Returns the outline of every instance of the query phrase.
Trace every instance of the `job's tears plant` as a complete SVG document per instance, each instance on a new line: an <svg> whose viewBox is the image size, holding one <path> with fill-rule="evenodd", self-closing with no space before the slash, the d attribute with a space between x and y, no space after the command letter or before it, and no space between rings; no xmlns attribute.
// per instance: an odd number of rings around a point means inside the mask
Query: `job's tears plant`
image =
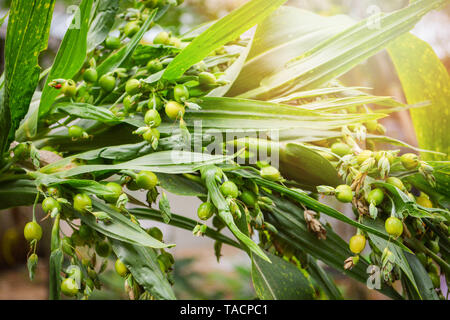
<svg viewBox="0 0 450 320"><path fill-rule="evenodd" d="M345 87L337 78L391 43L402 41L402 37L424 14L448 2L423 0L380 18L380 29L368 28L368 21L355 22L342 16L324 18L308 12L282 6L285 1L252 0L225 17L179 36L163 29L149 42L143 40L146 32L156 27L159 19L181 1L135 1L120 10L118 0L80 2L80 29L68 29L51 68L40 75L36 58L47 43L49 20L36 19L37 15L51 17L54 0L34 0L34 7L12 0L5 49L5 66L0 95L1 131L0 209L33 204L33 220L25 226L24 235L31 245L27 263L32 280L38 260L36 249L42 237L41 219L52 219L50 265L50 298L71 297L86 299L103 285L99 274L112 267L123 279L125 289L131 299L174 299L172 270L176 265L169 244L158 227L141 228L141 220L159 221L215 240L214 253L219 261L223 244L243 249L252 261L252 278L258 299L342 299L341 293L318 261L366 284L369 264L380 269L380 292L393 299L444 299L440 281L449 280L449 181L447 161L425 162L422 155L432 154L447 159L442 153L420 150L384 135L387 130L377 121L392 112L412 107L436 108L426 103L409 107L389 97L371 96L357 87ZM197 211L198 222L172 212L165 192L198 197L202 202ZM355 235L346 243L324 219L325 214L355 227ZM320 196L331 196L353 208L354 219L319 201ZM423 153L400 153L399 149L380 150L378 141L401 146ZM59 228L62 219L73 229L65 235ZM146 192L146 203L137 200L136 192ZM35 88L40 77L45 84L41 92ZM403 288L399 292L391 285L398 279ZM37 218L37 204L41 205L45 216ZM227 227L236 240L221 233ZM31 25L34 29L21 34L24 25ZM397 52L393 46L389 52L395 59ZM20 47L13 39L24 39ZM317 33L313 40L308 32Z"/></svg>

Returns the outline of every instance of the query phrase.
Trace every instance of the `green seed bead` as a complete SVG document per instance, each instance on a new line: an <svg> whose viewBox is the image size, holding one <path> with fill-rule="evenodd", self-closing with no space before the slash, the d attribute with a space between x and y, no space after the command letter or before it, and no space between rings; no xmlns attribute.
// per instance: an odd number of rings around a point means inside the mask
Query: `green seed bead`
<svg viewBox="0 0 450 320"><path fill-rule="evenodd" d="M96 245L95 249L97 254L101 257L107 258L106 257L110 256L111 252L112 252L112 248L109 242L105 241L99 241L101 242L97 242Z"/></svg>
<svg viewBox="0 0 450 320"><path fill-rule="evenodd" d="M385 222L385 228L386 232L392 236L396 237L400 236L403 232L403 225L402 221L397 218L393 217L389 217Z"/></svg>
<svg viewBox="0 0 450 320"><path fill-rule="evenodd" d="M90 239L93 235L93 230L88 226L84 224L82 224L79 228L78 232L81 239L84 240L90 240Z"/></svg>
<svg viewBox="0 0 450 320"><path fill-rule="evenodd" d="M207 220L213 216L215 212L215 208L214 205L209 202L203 202L199 207L197 211L198 218L202 220Z"/></svg>
<svg viewBox="0 0 450 320"><path fill-rule="evenodd" d="M174 94L175 101L182 103L189 99L189 92L186 86L182 85L183 84L179 84L174 87L173 95Z"/></svg>
<svg viewBox="0 0 450 320"><path fill-rule="evenodd" d="M343 184L345 185L340 185L336 187L335 191L335 195L336 199L340 201L340 202L347 203L351 202L353 198L353 192L351 187L347 185Z"/></svg>
<svg viewBox="0 0 450 320"><path fill-rule="evenodd" d="M147 64L147 69L151 74L156 73L160 71L164 68L162 63L161 63L159 59L152 59L154 60L150 60Z"/></svg>
<svg viewBox="0 0 450 320"><path fill-rule="evenodd" d="M157 177L153 172L149 171L140 171L137 176L136 179L136 183L140 189L143 189L150 190L157 186L158 181Z"/></svg>
<svg viewBox="0 0 450 320"><path fill-rule="evenodd" d="M152 128L148 130L142 135L144 140L145 140L148 142L153 143L153 141L161 139L160 138L160 133L156 128Z"/></svg>
<svg viewBox="0 0 450 320"><path fill-rule="evenodd" d="M376 206L380 205L383 202L384 198L384 193L382 189L378 188L371 190L368 195L367 200L369 203L373 203Z"/></svg>
<svg viewBox="0 0 450 320"><path fill-rule="evenodd" d="M121 45L121 42L119 38L118 37L110 36L106 38L105 43L106 48L112 50L118 49Z"/></svg>
<svg viewBox="0 0 450 320"><path fill-rule="evenodd" d="M128 95L132 96L138 93L139 93L139 89L141 88L141 84L140 84L139 80L135 79L131 79L126 82L126 84L125 89Z"/></svg>
<svg viewBox="0 0 450 320"><path fill-rule="evenodd" d="M166 115L171 119L174 120L180 117L183 117L185 113L185 107L179 103L175 101L170 101L166 103L165 108Z"/></svg>
<svg viewBox="0 0 450 320"><path fill-rule="evenodd" d="M366 127L369 132L376 132L378 124L377 120L370 120L365 123L365 125Z"/></svg>
<svg viewBox="0 0 450 320"><path fill-rule="evenodd" d="M281 179L281 175L277 168L276 168L272 166L268 166L261 168L260 173L261 177L268 180L273 181L278 181Z"/></svg>
<svg viewBox="0 0 450 320"><path fill-rule="evenodd" d="M160 126L161 122L161 118L159 112L154 109L151 109L147 111L144 118L145 123L151 127L156 127Z"/></svg>
<svg viewBox="0 0 450 320"><path fill-rule="evenodd" d="M351 153L352 152L350 147L347 144L338 142L336 143L334 143L331 147L331 153L332 151L335 155L336 154L341 157Z"/></svg>
<svg viewBox="0 0 450 320"><path fill-rule="evenodd" d="M253 192L249 190L244 190L239 197L248 207L253 208L256 204L258 199L257 195Z"/></svg>
<svg viewBox="0 0 450 320"><path fill-rule="evenodd" d="M357 163L360 165L365 161L371 157L373 156L373 152L369 150L364 150L356 156Z"/></svg>
<svg viewBox="0 0 450 320"><path fill-rule="evenodd" d="M79 139L83 137L85 131L84 130L84 129L79 126L75 125L74 125L68 128L68 134L70 138L75 139Z"/></svg>
<svg viewBox="0 0 450 320"><path fill-rule="evenodd" d="M73 278L67 278L63 280L61 284L61 292L65 295L69 297L73 297L76 296L79 290L78 286L76 282Z"/></svg>
<svg viewBox="0 0 450 320"><path fill-rule="evenodd" d="M104 186L113 194L108 195L104 195L104 197L105 201L115 204L122 193L122 187L120 184L113 182L109 182Z"/></svg>
<svg viewBox="0 0 450 320"><path fill-rule="evenodd" d="M392 185L400 189L400 190L404 190L405 188L403 183L399 178L395 177L389 177L386 181L387 183Z"/></svg>
<svg viewBox="0 0 450 320"><path fill-rule="evenodd" d="M126 37L130 38L134 36L138 31L139 33L140 28L139 24L135 21L131 21L127 23L124 28L124 33Z"/></svg>
<svg viewBox="0 0 450 320"><path fill-rule="evenodd" d="M62 251L66 254L70 256L72 256L74 252L74 245L71 238L66 236L62 239Z"/></svg>
<svg viewBox="0 0 450 320"><path fill-rule="evenodd" d="M97 82L98 77L98 73L97 73L96 69L92 68L87 68L89 69L86 69L83 75L83 79L87 82L93 83Z"/></svg>
<svg viewBox="0 0 450 320"><path fill-rule="evenodd" d="M137 104L134 100L132 96L127 95L124 99L123 101L124 111L128 113L134 111Z"/></svg>
<svg viewBox="0 0 450 320"><path fill-rule="evenodd" d="M42 237L42 229L40 225L36 222L34 221L30 221L32 222L27 223L24 228L24 236L26 240L30 242L33 240L39 241Z"/></svg>
<svg viewBox="0 0 450 320"><path fill-rule="evenodd" d="M201 72L199 75L199 81L200 85L206 86L213 85L215 84L217 80L214 74L207 72Z"/></svg>
<svg viewBox="0 0 450 320"><path fill-rule="evenodd" d="M238 188L234 182L231 181L227 181L223 183L220 188L221 193L226 197L228 197L229 196L233 198L237 198L239 194L239 192Z"/></svg>
<svg viewBox="0 0 450 320"><path fill-rule="evenodd" d="M417 168L419 164L419 159L417 155L412 153L406 153L401 156L401 162L404 167L408 170L413 170Z"/></svg>
<svg viewBox="0 0 450 320"><path fill-rule="evenodd" d="M162 241L163 239L163 235L162 231L158 228L156 227L152 227L147 230L147 233L152 237L158 240L158 241Z"/></svg>
<svg viewBox="0 0 450 320"><path fill-rule="evenodd" d="M128 270L125 264L119 259L117 259L115 263L115 270L119 276L124 277L128 274Z"/></svg>
<svg viewBox="0 0 450 320"><path fill-rule="evenodd" d="M68 80L64 82L64 83L61 90L64 95L65 96L70 98L75 96L77 91L77 88L75 82L72 80Z"/></svg>
<svg viewBox="0 0 450 320"><path fill-rule="evenodd" d="M61 212L61 206L59 202L53 198L51 197L49 197L45 199L44 200L42 203L42 209L43 209L45 213L49 213L56 209L59 211L57 212Z"/></svg>
<svg viewBox="0 0 450 320"><path fill-rule="evenodd" d="M359 235L357 234L352 237L349 242L349 247L352 252L356 254L358 254L364 250L366 243L366 239L363 235Z"/></svg>
<svg viewBox="0 0 450 320"><path fill-rule="evenodd" d="M154 44L158 44L167 45L169 43L170 39L170 37L168 33L164 31L163 31L156 35L156 36L153 41Z"/></svg>
<svg viewBox="0 0 450 320"><path fill-rule="evenodd" d="M111 75L103 75L99 80L99 84L102 89L107 92L110 92L114 90L116 83L116 78Z"/></svg>
<svg viewBox="0 0 450 320"><path fill-rule="evenodd" d="M88 208L92 206L92 202L90 198L87 194L83 193L81 193L76 195L75 195L73 199L73 207L76 211L81 212L85 212Z"/></svg>

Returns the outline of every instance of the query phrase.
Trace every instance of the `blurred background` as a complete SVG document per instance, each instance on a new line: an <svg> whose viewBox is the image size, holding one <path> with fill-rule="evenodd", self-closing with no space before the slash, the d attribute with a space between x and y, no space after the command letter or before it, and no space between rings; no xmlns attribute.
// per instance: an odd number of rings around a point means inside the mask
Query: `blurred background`
<svg viewBox="0 0 450 320"><path fill-rule="evenodd" d="M144 227L156 225L163 231L165 241L178 244L175 248L170 250L176 261L174 272L175 284L174 288L178 298L185 299L253 299L255 295L251 283L250 262L247 256L240 251L224 245L220 262L215 259L212 239L194 237L191 232L172 228L163 224L147 222ZM0 211L0 299L46 299L48 294L48 265L49 241L39 241L39 266L34 283L29 280L26 265L27 246L22 233L23 227L30 219L31 213L29 208L19 208L8 211ZM198 24L221 17L248 0L186 0L182 6L169 12L159 24L165 28L169 28L174 34L182 34ZM400 84L388 56L385 52L381 52L342 78L346 85L356 84L372 88L375 95L390 95L404 102ZM387 12L407 6L408 0L291 0L286 4L325 15L346 14L356 19L363 19L381 10ZM448 70L450 66L450 7L446 9L428 14L412 31L415 35L430 43ZM43 68L50 66L71 19L67 11L67 6L76 5L81 1L57 0L52 23L48 50L41 57L40 63ZM418 145L408 112L399 112L381 121L387 129L387 134L413 145ZM345 297L349 299L383 299L380 295L332 270L326 270L333 274ZM93 299L124 299L123 280L110 269L103 277L107 290L94 291ZM169 194L172 212L196 219L196 211L200 202L193 198L181 197ZM354 232L353 228L332 221L334 228L346 241ZM0 0L0 18L6 14L10 1ZM6 29L5 24L0 30L0 52L3 52ZM44 236L50 236L50 227L47 221L43 221ZM0 55L0 73L3 69L3 55ZM43 213L39 212L38 217L44 217ZM155 27L154 33L159 32ZM127 0L121 2L126 5Z"/></svg>

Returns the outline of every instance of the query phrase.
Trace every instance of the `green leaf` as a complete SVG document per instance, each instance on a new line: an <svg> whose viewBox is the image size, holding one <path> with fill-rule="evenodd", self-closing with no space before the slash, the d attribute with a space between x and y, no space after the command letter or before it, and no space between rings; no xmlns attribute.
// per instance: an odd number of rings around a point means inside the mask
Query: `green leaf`
<svg viewBox="0 0 450 320"><path fill-rule="evenodd" d="M112 207L97 200L93 199L93 206L95 210L106 212L111 217L111 222L96 221L95 215L89 214L81 214L66 206L66 209L71 211L86 224L95 230L110 238L135 245L156 248L164 248L173 247L173 244L165 244L150 236L139 226L130 221L130 220L121 213L117 211Z"/></svg>
<svg viewBox="0 0 450 320"><path fill-rule="evenodd" d="M180 76L193 65L201 61L210 53L214 50L224 45L228 42L234 40L243 33L263 20L277 8L287 1L285 0L274 0L270 1L264 0L251 0L215 23L200 35L193 40L191 44L184 49L169 65L164 73L163 78L168 80L172 80L176 79Z"/></svg>
<svg viewBox="0 0 450 320"><path fill-rule="evenodd" d="M308 275L292 264L279 257L269 253L267 253L272 263L270 263L256 256L252 260L252 278L256 293L259 298L263 300L304 300L313 299L314 291Z"/></svg>
<svg viewBox="0 0 450 320"><path fill-rule="evenodd" d="M342 15L326 17L301 9L289 6L282 6L271 15L258 25L254 41L248 58L238 78L228 93L228 96L237 96L243 93L259 87L261 82L266 76L278 72L284 68L286 63L291 60L306 52L323 41L341 32L355 23L349 17Z"/></svg>
<svg viewBox="0 0 450 320"><path fill-rule="evenodd" d="M308 255L308 265L307 270L311 277L317 284L321 290L323 290L330 300L342 300L344 299L340 291L329 274L326 273L323 269L312 256Z"/></svg>
<svg viewBox="0 0 450 320"><path fill-rule="evenodd" d="M430 101L432 105L426 108L411 109L410 111L418 141L420 147L424 149L428 149L444 153L447 156L443 156L427 153L422 153L423 159L430 160L437 160L450 159L450 146L448 139L450 135L449 114L448 102L450 101L450 77L447 70L430 45L411 34L405 34L390 45L388 50L393 62L400 80L408 103L412 104L424 101Z"/></svg>
<svg viewBox="0 0 450 320"><path fill-rule="evenodd" d="M85 61L87 48L87 36L90 16L93 0L83 0L80 5L79 11L80 15L75 15L71 24L64 37L54 61L51 69L46 81L42 94L39 109L39 117L45 115L50 109L57 96L61 93L58 89L48 86L49 82L55 79L72 79L79 71ZM34 136L36 128L34 125L34 131L30 133Z"/></svg>
<svg viewBox="0 0 450 320"><path fill-rule="evenodd" d="M63 258L63 253L59 247L51 252L49 262L49 300L59 300L60 298L61 274Z"/></svg>
<svg viewBox="0 0 450 320"><path fill-rule="evenodd" d="M428 275L426 270L420 261L415 255L405 252L404 255L408 263L411 268L417 287L420 293L423 300L438 300L439 298L435 290L431 280Z"/></svg>
<svg viewBox="0 0 450 320"><path fill-rule="evenodd" d="M131 56L135 49L138 45L143 36L148 30L148 29L155 18L158 10L154 10L143 24L140 29L131 39L125 46L118 50L115 54L111 55L105 60L97 67L98 76L100 77L105 74L112 71L120 66L127 58Z"/></svg>
<svg viewBox="0 0 450 320"><path fill-rule="evenodd" d="M105 40L114 24L116 17L117 12L119 8L119 0L96 0L94 4L93 15L92 13L93 18L90 23L89 29L87 37L87 52L91 52L93 50Z"/></svg>
<svg viewBox="0 0 450 320"><path fill-rule="evenodd" d="M164 221L166 224L170 222L171 218L170 204L165 193L162 193L162 195L159 201L159 208Z"/></svg>
<svg viewBox="0 0 450 320"><path fill-rule="evenodd" d="M52 114L56 114L61 113L65 116L70 115L78 118L95 120L101 122L107 123L120 121L110 110L104 107L95 106L85 103L66 102L57 104L52 110Z"/></svg>
<svg viewBox="0 0 450 320"><path fill-rule="evenodd" d="M6 182L0 182L0 210L16 207L23 206L29 206L33 204L35 200L37 192L35 184L32 180L26 180L23 179L14 181Z"/></svg>
<svg viewBox="0 0 450 320"><path fill-rule="evenodd" d="M373 16L363 20L340 33L324 41L312 49L286 64L283 69L267 76L261 82L260 87L239 95L243 98L271 97L290 94L301 89L307 90L319 87L340 76L382 49L399 36L413 28L423 15L445 3L448 0L418 0L407 7L391 13L381 15L379 19L379 28L373 25Z"/></svg>
<svg viewBox="0 0 450 320"><path fill-rule="evenodd" d="M158 180L160 183L162 188L174 194L185 196L206 197L207 192L203 185L197 182L195 182L181 175L166 174L162 173L157 173Z"/></svg>
<svg viewBox="0 0 450 320"><path fill-rule="evenodd" d="M150 292L156 299L171 300L175 300L176 298L171 286L166 277L162 272L157 261L157 255L155 249L147 248L122 242L116 240L112 240L113 251L117 256L126 266L136 280L145 290Z"/></svg>
<svg viewBox="0 0 450 320"><path fill-rule="evenodd" d="M7 145L7 141L10 128L11 122L10 108L4 103L5 96L4 75L3 73L0 79L0 154L2 154L8 146Z"/></svg>
<svg viewBox="0 0 450 320"><path fill-rule="evenodd" d="M38 59L41 52L46 49L48 40L51 21L55 0L33 0L27 1L13 0L11 4L5 44L5 89L2 107L2 116L6 116L10 113L11 119L10 126L7 126L7 121L3 121L1 133L9 132L8 139L11 142L14 138L15 132L28 110L31 100L39 79L40 69L38 63ZM4 150L5 139L0 135L1 150Z"/></svg>

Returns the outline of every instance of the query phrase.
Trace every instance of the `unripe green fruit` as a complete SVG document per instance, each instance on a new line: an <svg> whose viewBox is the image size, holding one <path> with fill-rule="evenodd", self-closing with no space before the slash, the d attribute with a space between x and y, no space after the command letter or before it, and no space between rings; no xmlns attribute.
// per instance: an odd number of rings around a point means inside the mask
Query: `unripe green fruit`
<svg viewBox="0 0 450 320"><path fill-rule="evenodd" d="M422 195L416 198L416 202L417 204L427 208L433 208L433 204L426 196Z"/></svg>
<svg viewBox="0 0 450 320"><path fill-rule="evenodd" d="M117 259L115 263L115 269L117 273L118 274L122 277L124 277L128 274L128 270L125 264L119 259Z"/></svg>
<svg viewBox="0 0 450 320"><path fill-rule="evenodd" d="M145 123L151 127L156 127L160 126L161 122L161 118L159 112L154 109L151 109L147 111L144 118Z"/></svg>
<svg viewBox="0 0 450 320"><path fill-rule="evenodd" d="M126 82L125 89L128 95L132 96L138 93L141 86L139 80L135 79L131 79Z"/></svg>
<svg viewBox="0 0 450 320"><path fill-rule="evenodd" d="M200 85L204 86L215 85L217 80L214 74L210 73L205 71L206 72L201 72L199 75L199 81Z"/></svg>
<svg viewBox="0 0 450 320"><path fill-rule="evenodd" d="M343 156L351 153L351 149L348 145L343 143L337 142L338 143L334 143L331 147L331 153L332 151L335 155L336 154L341 157Z"/></svg>
<svg viewBox="0 0 450 320"><path fill-rule="evenodd" d="M140 28L139 24L135 21L131 21L127 23L124 28L124 33L126 37L130 38L134 36L138 31L139 33Z"/></svg>
<svg viewBox="0 0 450 320"><path fill-rule="evenodd" d="M392 236L396 237L400 236L403 232L403 225L402 221L397 218L393 217L389 217L385 222L385 229L388 234Z"/></svg>
<svg viewBox="0 0 450 320"><path fill-rule="evenodd" d="M106 241L99 241L101 242L97 242L96 245L95 249L97 254L101 257L108 257L111 253L112 249L110 243Z"/></svg>
<svg viewBox="0 0 450 320"><path fill-rule="evenodd" d="M75 82L72 80L68 80L64 82L64 83L61 90L62 92L65 96L70 98L75 96L77 91L77 88Z"/></svg>
<svg viewBox="0 0 450 320"><path fill-rule="evenodd" d="M157 94L150 96L148 103L148 108L150 109L154 109L159 110L162 108L163 104L162 100L161 99Z"/></svg>
<svg viewBox="0 0 450 320"><path fill-rule="evenodd" d="M164 31L163 31L156 35L156 36L153 41L154 44L160 44L167 45L169 43L170 39L170 37L168 33Z"/></svg>
<svg viewBox="0 0 450 320"><path fill-rule="evenodd" d="M171 119L174 120L180 117L182 118L184 116L185 112L185 107L179 103L175 101L170 101L166 103L165 108L166 115Z"/></svg>
<svg viewBox="0 0 450 320"><path fill-rule="evenodd" d="M371 157L373 156L373 152L369 150L364 150L356 156L357 163L360 165L365 161Z"/></svg>
<svg viewBox="0 0 450 320"><path fill-rule="evenodd" d="M107 202L115 204L122 193L122 186L114 182L108 182L105 187L113 194L109 195L104 195L104 198Z"/></svg>
<svg viewBox="0 0 450 320"><path fill-rule="evenodd" d="M387 183L392 185L400 189L400 190L404 190L405 188L403 183L399 178L395 177L389 177L386 181Z"/></svg>
<svg viewBox="0 0 450 320"><path fill-rule="evenodd" d="M158 181L157 177L153 172L149 171L140 171L137 176L136 178L136 182L139 188L142 189L150 190L156 187Z"/></svg>
<svg viewBox="0 0 450 320"><path fill-rule="evenodd" d="M429 240L428 246L432 252L437 253L435 254L439 253L440 249L440 247L438 241L432 240L430 242Z"/></svg>
<svg viewBox="0 0 450 320"><path fill-rule="evenodd" d="M92 206L92 202L90 198L87 194L83 193L81 193L76 195L75 195L73 199L73 207L76 211L81 212L85 212L88 208Z"/></svg>
<svg viewBox="0 0 450 320"><path fill-rule="evenodd" d="M93 230L88 226L84 224L82 224L79 228L78 232L81 239L86 240L90 240L93 234Z"/></svg>
<svg viewBox="0 0 450 320"><path fill-rule="evenodd" d="M59 202L53 198L51 197L49 197L45 199L44 200L42 203L42 208L46 214L47 213L51 212L55 209L57 209L59 213L61 210L61 206Z"/></svg>
<svg viewBox="0 0 450 320"><path fill-rule="evenodd" d="M123 101L124 111L128 113L134 110L137 104L134 100L132 96L127 95L124 99Z"/></svg>
<svg viewBox="0 0 450 320"><path fill-rule="evenodd" d="M74 125L68 128L68 134L70 138L74 139L78 139L83 137L85 131L84 130L84 129L79 126L75 125Z"/></svg>
<svg viewBox="0 0 450 320"><path fill-rule="evenodd" d="M198 218L202 220L207 220L213 216L215 211L215 209L214 205L209 202L203 202L199 207L197 211Z"/></svg>
<svg viewBox="0 0 450 320"><path fill-rule="evenodd" d="M376 132L378 124L377 120L370 120L365 123L365 125L366 127L369 132Z"/></svg>
<svg viewBox="0 0 450 320"><path fill-rule="evenodd" d="M182 85L183 84L179 84L174 87L174 92L173 92L175 100L180 103L185 102L188 98L189 100L189 92L186 86Z"/></svg>
<svg viewBox="0 0 450 320"><path fill-rule="evenodd" d="M272 166L268 166L261 168L260 173L261 177L268 180L273 181L278 181L281 179L281 175L277 168L276 168Z"/></svg>
<svg viewBox="0 0 450 320"><path fill-rule="evenodd" d="M417 155L412 153L406 153L401 156L401 162L404 167L408 170L412 170L416 169L419 164L419 160Z"/></svg>
<svg viewBox="0 0 450 320"><path fill-rule="evenodd" d="M102 89L107 92L110 92L114 90L116 83L116 79L114 76L110 75L103 75L99 80L99 84Z"/></svg>
<svg viewBox="0 0 450 320"><path fill-rule="evenodd" d="M376 207L377 206L383 202L384 198L384 193L382 189L378 188L371 190L368 195L367 200L369 203L373 203Z"/></svg>
<svg viewBox="0 0 450 320"><path fill-rule="evenodd" d="M215 215L212 221L213 226L218 229L222 229L225 225L223 221L220 217L216 216Z"/></svg>
<svg viewBox="0 0 450 320"><path fill-rule="evenodd" d="M237 198L239 194L239 192L238 188L234 182L230 181L226 181L220 186L220 190L222 194L226 197L230 196L231 197L233 198Z"/></svg>
<svg viewBox="0 0 450 320"><path fill-rule="evenodd" d="M423 252L420 252L416 253L416 256L423 265L425 268L427 265L427 257Z"/></svg>
<svg viewBox="0 0 450 320"><path fill-rule="evenodd" d="M39 241L42 237L42 229L40 225L36 222L34 221L30 221L32 222L27 223L24 228L24 236L26 240L30 242L33 240Z"/></svg>
<svg viewBox="0 0 450 320"><path fill-rule="evenodd" d="M154 140L159 140L160 136L160 132L155 128L153 128L148 130L142 135L144 139L144 140L149 141L147 142L153 143Z"/></svg>
<svg viewBox="0 0 450 320"><path fill-rule="evenodd" d="M434 288L439 288L440 286L440 277L434 273L429 272L428 274L432 282Z"/></svg>
<svg viewBox="0 0 450 320"><path fill-rule="evenodd" d="M252 208L253 207L254 207L257 202L258 197L257 196L255 193L249 190L244 190L239 197L246 205L247 206Z"/></svg>
<svg viewBox="0 0 450 320"><path fill-rule="evenodd" d="M97 69L91 68L87 68L89 69L86 69L83 75L83 79L87 82L95 83L96 82L98 78L98 74L96 70Z"/></svg>
<svg viewBox="0 0 450 320"><path fill-rule="evenodd" d="M121 42L119 38L118 37L110 36L106 38L105 43L106 48L112 50L118 49L121 45Z"/></svg>
<svg viewBox="0 0 450 320"><path fill-rule="evenodd" d="M151 74L156 73L162 70L163 69L163 65L160 61L159 59L152 59L154 60L150 60L147 64L147 69Z"/></svg>
<svg viewBox="0 0 450 320"><path fill-rule="evenodd" d="M147 230L147 233L152 237L158 240L158 241L162 241L163 239L163 235L162 231L158 228L156 227L152 227Z"/></svg>
<svg viewBox="0 0 450 320"><path fill-rule="evenodd" d="M62 251L66 254L70 256L72 256L74 252L74 248L73 250L74 245L72 239L69 237L65 236L62 240Z"/></svg>
<svg viewBox="0 0 450 320"><path fill-rule="evenodd" d="M60 196L60 192L58 188L54 187L48 187L47 190L48 195L54 197L58 197Z"/></svg>
<svg viewBox="0 0 450 320"><path fill-rule="evenodd" d="M336 187L335 191L335 195L336 199L340 201L340 202L347 203L351 202L353 198L353 192L351 187L345 184L344 185L340 185Z"/></svg>
<svg viewBox="0 0 450 320"><path fill-rule="evenodd" d="M349 242L349 247L352 252L356 254L358 254L364 250L366 243L366 238L362 235L357 234L352 237Z"/></svg>
<svg viewBox="0 0 450 320"><path fill-rule="evenodd" d="M72 297L77 295L79 289L77 285L75 280L72 278L67 278L63 280L61 284L61 292L65 295L69 297Z"/></svg>

